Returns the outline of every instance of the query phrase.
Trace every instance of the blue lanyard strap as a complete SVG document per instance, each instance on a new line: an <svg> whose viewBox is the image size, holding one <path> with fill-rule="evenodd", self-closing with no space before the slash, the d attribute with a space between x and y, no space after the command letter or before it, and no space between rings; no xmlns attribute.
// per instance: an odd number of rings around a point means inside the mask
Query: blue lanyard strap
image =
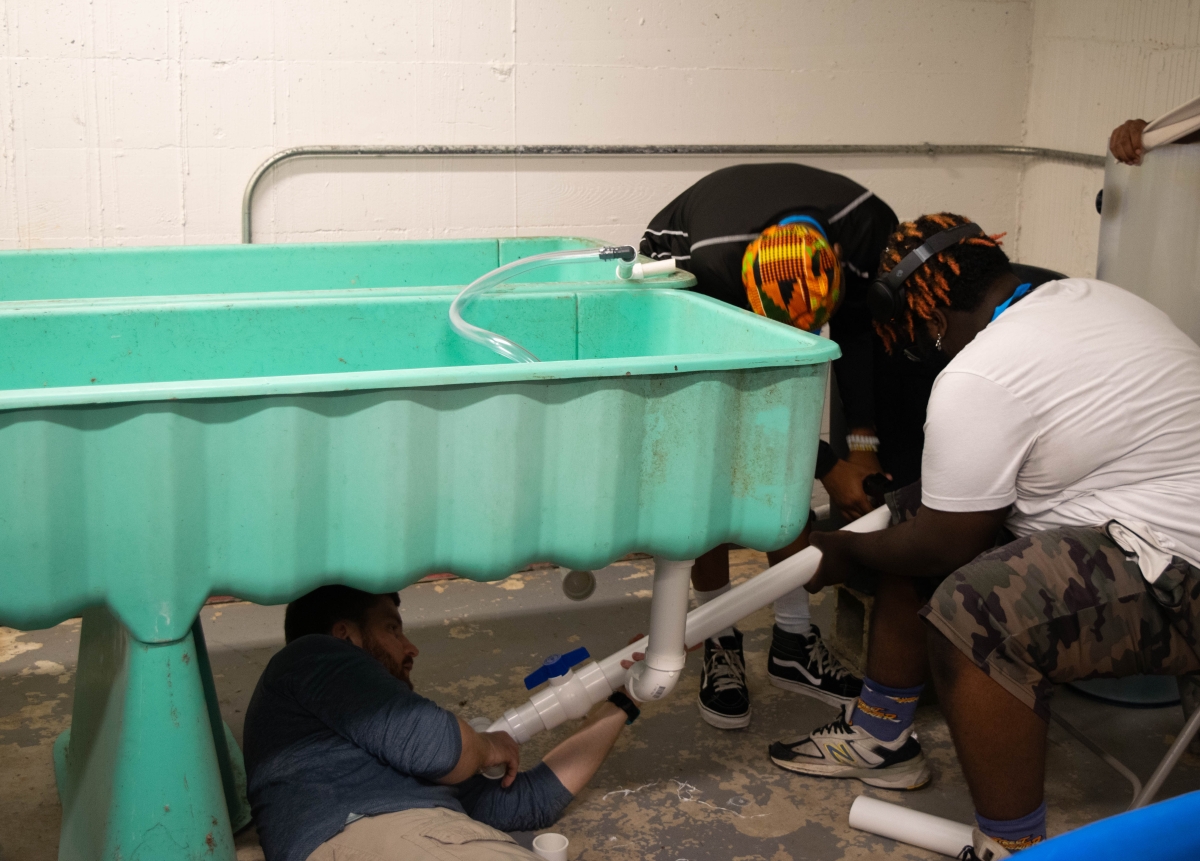
<svg viewBox="0 0 1200 861"><path fill-rule="evenodd" d="M997 306L992 317L990 322L994 322L1010 305L1028 293L1032 288L1032 284L1027 282L1019 285L1013 292L1009 298Z"/></svg>
<svg viewBox="0 0 1200 861"><path fill-rule="evenodd" d="M785 218L778 222L779 226L797 223L807 223L814 227L820 232L822 236L826 236L825 230L815 218L805 215L794 215Z"/></svg>

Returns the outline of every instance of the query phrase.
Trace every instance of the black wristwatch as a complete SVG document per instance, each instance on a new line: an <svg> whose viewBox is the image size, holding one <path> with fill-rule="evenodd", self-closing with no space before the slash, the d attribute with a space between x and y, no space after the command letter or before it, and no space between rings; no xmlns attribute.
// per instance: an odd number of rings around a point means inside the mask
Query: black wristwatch
<svg viewBox="0 0 1200 861"><path fill-rule="evenodd" d="M640 716L640 710L635 704L630 697L619 691L611 694L607 701L615 705L624 711L627 715L626 725L631 725Z"/></svg>

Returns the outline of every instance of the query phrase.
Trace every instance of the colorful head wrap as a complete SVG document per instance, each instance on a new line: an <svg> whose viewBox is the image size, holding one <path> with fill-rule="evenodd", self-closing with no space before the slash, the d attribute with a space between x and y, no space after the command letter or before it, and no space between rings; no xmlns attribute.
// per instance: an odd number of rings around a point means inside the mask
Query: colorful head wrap
<svg viewBox="0 0 1200 861"><path fill-rule="evenodd" d="M840 263L819 222L809 216L793 216L765 229L746 249L742 263L742 278L751 307L758 314L812 332L818 332L836 309L841 299L842 285Z"/></svg>

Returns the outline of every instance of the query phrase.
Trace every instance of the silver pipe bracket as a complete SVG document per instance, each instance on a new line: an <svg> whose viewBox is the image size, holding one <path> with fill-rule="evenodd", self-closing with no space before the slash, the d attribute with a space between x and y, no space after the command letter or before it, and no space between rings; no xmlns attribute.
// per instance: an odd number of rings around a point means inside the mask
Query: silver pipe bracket
<svg viewBox="0 0 1200 861"><path fill-rule="evenodd" d="M269 171L290 160L306 158L455 157L644 156L735 155L902 155L947 156L995 155L1055 161L1090 167L1104 167L1106 156L1037 147L974 144L954 145L920 143L888 145L863 144L835 145L549 145L492 145L340 146L332 145L296 147L279 151L268 158L253 172L244 191L242 206L242 244L252 244L252 204L257 187Z"/></svg>

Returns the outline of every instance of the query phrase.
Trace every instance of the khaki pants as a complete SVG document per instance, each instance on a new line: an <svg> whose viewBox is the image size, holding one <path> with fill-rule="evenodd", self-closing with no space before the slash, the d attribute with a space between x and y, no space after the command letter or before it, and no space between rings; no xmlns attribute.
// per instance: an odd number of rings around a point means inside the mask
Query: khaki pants
<svg viewBox="0 0 1200 861"><path fill-rule="evenodd" d="M510 836L461 813L443 808L423 808L365 817L350 824L341 832L320 846L308 857L308 861L538 861L537 856L516 844Z"/></svg>

